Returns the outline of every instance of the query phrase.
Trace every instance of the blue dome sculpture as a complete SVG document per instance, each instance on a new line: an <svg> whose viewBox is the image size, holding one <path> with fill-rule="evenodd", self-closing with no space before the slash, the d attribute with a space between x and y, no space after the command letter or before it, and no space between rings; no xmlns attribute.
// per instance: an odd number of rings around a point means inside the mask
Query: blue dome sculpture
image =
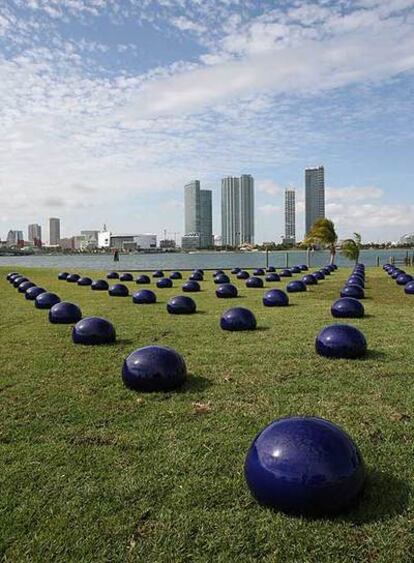
<svg viewBox="0 0 414 563"><path fill-rule="evenodd" d="M253 271L253 276L264 276L265 274L265 273L264 269L260 268L258 268Z"/></svg>
<svg viewBox="0 0 414 563"><path fill-rule="evenodd" d="M227 283L226 284L222 284L217 286L216 291L216 296L219 298L235 298L238 296L238 292L237 288L233 284Z"/></svg>
<svg viewBox="0 0 414 563"><path fill-rule="evenodd" d="M280 280L280 276L276 273L270 273L266 275L265 280L267 282L279 282Z"/></svg>
<svg viewBox="0 0 414 563"><path fill-rule="evenodd" d="M362 278L358 276L352 275L353 276L349 277L346 283L346 285L358 285L363 288L365 287L365 283L363 279Z"/></svg>
<svg viewBox="0 0 414 563"><path fill-rule="evenodd" d="M169 288L173 287L173 283L171 279L169 278L161 278L156 282L156 286L159 288Z"/></svg>
<svg viewBox="0 0 414 563"><path fill-rule="evenodd" d="M316 285L318 284L318 280L316 276L312 274L308 274L304 276L303 276L302 280L305 285Z"/></svg>
<svg viewBox="0 0 414 563"><path fill-rule="evenodd" d="M51 307L49 311L49 322L56 324L73 324L78 322L82 318L82 314L80 308L75 304L67 302L59 302Z"/></svg>
<svg viewBox="0 0 414 563"><path fill-rule="evenodd" d="M291 268L291 272L294 274L301 273L302 270L301 269L299 266L295 266Z"/></svg>
<svg viewBox="0 0 414 563"><path fill-rule="evenodd" d="M35 307L39 309L51 309L52 306L61 301L59 297L55 294L50 292L46 292L39 294L35 299Z"/></svg>
<svg viewBox="0 0 414 563"><path fill-rule="evenodd" d="M146 289L141 289L134 293L132 299L133 303L138 304L151 304L156 303L156 295L153 291Z"/></svg>
<svg viewBox="0 0 414 563"><path fill-rule="evenodd" d="M311 275L315 276L318 281L326 279L325 278L325 276L323 272L321 271L316 271Z"/></svg>
<svg viewBox="0 0 414 563"><path fill-rule="evenodd" d="M362 303L357 299L349 297L339 298L332 306L331 309L331 313L333 317L338 318L362 318L364 315L364 307Z"/></svg>
<svg viewBox="0 0 414 563"><path fill-rule="evenodd" d="M270 289L264 294L263 299L263 305L267 307L275 307L288 306L289 302L289 298L287 294L283 291L279 289Z"/></svg>
<svg viewBox="0 0 414 563"><path fill-rule="evenodd" d="M18 287L18 292L21 293L26 293L27 290L33 287L35 287L35 285L37 285L30 281L25 281L27 282L22 282Z"/></svg>
<svg viewBox="0 0 414 563"><path fill-rule="evenodd" d="M143 284L150 284L151 282L151 281L148 275L143 274L143 275L138 276L136 280L136 284L142 285Z"/></svg>
<svg viewBox="0 0 414 563"><path fill-rule="evenodd" d="M214 283L216 284L220 284L229 283L230 281L229 277L225 274L223 273L224 274L219 274L214 277Z"/></svg>
<svg viewBox="0 0 414 563"><path fill-rule="evenodd" d="M396 279L396 283L403 286L412 281L413 281L413 276L412 276L408 274L400 274ZM20 287L22 286L19 286L19 290L20 292Z"/></svg>
<svg viewBox="0 0 414 563"><path fill-rule="evenodd" d="M13 286L16 288L18 288L19 285L25 282L30 281L27 277L21 276L17 276L19 277L14 278L13 282Z"/></svg>
<svg viewBox="0 0 414 563"><path fill-rule="evenodd" d="M119 274L117 272L113 271L112 271L108 273L106 277L108 278L106 279L119 279Z"/></svg>
<svg viewBox="0 0 414 563"><path fill-rule="evenodd" d="M66 280L66 279L69 275L69 273L67 272L62 272L58 274L58 280Z"/></svg>
<svg viewBox="0 0 414 563"><path fill-rule="evenodd" d="M276 268L273 266L268 266L267 270L265 270L269 273L274 273L276 272Z"/></svg>
<svg viewBox="0 0 414 563"><path fill-rule="evenodd" d="M133 281L133 275L131 273L125 272L127 273L122 273L120 276L120 281L126 282Z"/></svg>
<svg viewBox="0 0 414 563"><path fill-rule="evenodd" d="M196 312L196 304L192 298L185 296L180 295L175 297L171 298L167 304L167 309L168 313L173 314L179 315L186 314L192 314Z"/></svg>
<svg viewBox="0 0 414 563"><path fill-rule="evenodd" d="M179 271L175 271L171 273L169 277L171 278L169 279L175 280L182 279L182 275Z"/></svg>
<svg viewBox="0 0 414 563"><path fill-rule="evenodd" d="M322 517L340 513L351 507L357 500L363 490L366 479L366 471L361 454L353 440L338 426L327 420L319 418L294 416L275 420L258 434L251 445L246 457L244 471L247 484L253 496L260 504L288 514Z"/></svg>
<svg viewBox="0 0 414 563"><path fill-rule="evenodd" d="M16 276L20 274L17 272L9 272L6 276L7 281L11 281L10 280L12 276Z"/></svg>
<svg viewBox="0 0 414 563"><path fill-rule="evenodd" d="M325 327L317 336L315 344L316 350L319 355L331 358L347 358L352 359L361 357L365 355L367 351L367 345L366 340L362 332L351 325L339 324L335 324Z"/></svg>
<svg viewBox="0 0 414 563"><path fill-rule="evenodd" d="M295 280L288 283L286 289L288 293L304 292L308 291L306 285L303 281L299 280Z"/></svg>
<svg viewBox="0 0 414 563"><path fill-rule="evenodd" d="M365 297L364 290L361 286L353 284L352 285L348 285L344 286L340 294L341 297L351 297L357 299L362 299Z"/></svg>
<svg viewBox="0 0 414 563"><path fill-rule="evenodd" d="M250 275L247 271L243 270L242 270L238 272L236 276L238 280L239 279L244 280L249 278L250 276Z"/></svg>
<svg viewBox="0 0 414 563"><path fill-rule="evenodd" d="M201 289L200 285L197 281L189 280L182 285L182 291L185 292L199 292Z"/></svg>
<svg viewBox="0 0 414 563"><path fill-rule="evenodd" d="M264 284L262 279L256 276L251 276L246 280L246 284L245 284L247 288L263 288Z"/></svg>
<svg viewBox="0 0 414 563"><path fill-rule="evenodd" d="M155 278L163 278L164 276L164 272L160 270L156 270L155 273L154 271L152 277Z"/></svg>
<svg viewBox="0 0 414 563"><path fill-rule="evenodd" d="M116 332L114 326L106 319L98 317L87 317L77 322L72 331L72 339L75 344L94 345L110 344L116 341Z"/></svg>
<svg viewBox="0 0 414 563"><path fill-rule="evenodd" d="M90 277L82 277L77 281L78 286L91 286L93 281Z"/></svg>
<svg viewBox="0 0 414 563"><path fill-rule="evenodd" d="M412 282L408 282L404 287L404 290L407 295L411 295L414 294L414 281L410 281Z"/></svg>
<svg viewBox="0 0 414 563"><path fill-rule="evenodd" d="M100 279L97 280L92 282L91 287L92 290L99 291L105 291L109 289L109 286L106 280Z"/></svg>
<svg viewBox="0 0 414 563"><path fill-rule="evenodd" d="M391 274L392 279L397 279L398 276L406 273L404 270L397 269Z"/></svg>
<svg viewBox="0 0 414 563"><path fill-rule="evenodd" d="M291 270L287 269L282 269L279 275L281 276L279 277L292 277L292 273Z"/></svg>
<svg viewBox="0 0 414 563"><path fill-rule="evenodd" d="M240 268L236 267L237 268L234 268L231 270L231 274L235 275L239 273L241 270Z"/></svg>
<svg viewBox="0 0 414 563"><path fill-rule="evenodd" d="M225 275L225 272L223 270L219 269L220 270L216 270L213 274L213 278L214 278L220 275Z"/></svg>
<svg viewBox="0 0 414 563"><path fill-rule="evenodd" d="M74 274L69 274L66 279L66 282L71 283L77 283L80 278L80 275L73 273Z"/></svg>
<svg viewBox="0 0 414 563"><path fill-rule="evenodd" d="M20 277L24 277L20 275L22 274L16 273L12 273L8 279L9 283L12 284L13 284L16 279L16 278Z"/></svg>
<svg viewBox="0 0 414 563"><path fill-rule="evenodd" d="M321 269L322 273L324 273L325 276L327 276L331 275L331 270L329 268L325 267Z"/></svg>
<svg viewBox="0 0 414 563"><path fill-rule="evenodd" d="M303 264L299 265L300 270L303 271L308 271L309 269L307 265L306 264Z"/></svg>
<svg viewBox="0 0 414 563"><path fill-rule="evenodd" d="M39 294L44 293L47 291L45 289L37 286L35 286L28 289L25 294L25 298L28 300L34 301Z"/></svg>
<svg viewBox="0 0 414 563"><path fill-rule="evenodd" d="M189 280L191 281L195 281L200 282L198 281L203 281L203 275L199 272L195 272L189 276Z"/></svg>
<svg viewBox="0 0 414 563"><path fill-rule="evenodd" d="M245 331L252 330L256 329L256 319L253 313L248 309L240 307L236 307L225 311L221 317L220 325L223 330L232 331Z"/></svg>
<svg viewBox="0 0 414 563"><path fill-rule="evenodd" d="M128 297L129 295L129 291L127 287L125 285L118 283L109 288L108 292L111 297Z"/></svg>
<svg viewBox="0 0 414 563"><path fill-rule="evenodd" d="M162 346L149 346L136 350L128 356L124 362L122 370L122 378L126 387L132 390L146 392L167 391L175 389L184 384L187 378L187 370L185 362L181 355L174 350L170 348Z"/></svg>

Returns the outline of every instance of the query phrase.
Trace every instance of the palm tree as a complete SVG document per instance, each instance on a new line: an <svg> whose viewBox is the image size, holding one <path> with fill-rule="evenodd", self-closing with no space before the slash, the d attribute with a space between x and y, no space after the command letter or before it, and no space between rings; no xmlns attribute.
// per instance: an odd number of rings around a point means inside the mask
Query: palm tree
<svg viewBox="0 0 414 563"><path fill-rule="evenodd" d="M330 251L330 263L333 264L335 260L337 239L338 239L333 221L324 218L320 218L314 223L305 239L305 243L309 245L316 244L320 245L326 248Z"/></svg>
<svg viewBox="0 0 414 563"><path fill-rule="evenodd" d="M354 233L353 239L347 239L343 241L341 249L341 253L347 258L356 262L354 263L358 263L360 253L361 243L361 235L358 233Z"/></svg>

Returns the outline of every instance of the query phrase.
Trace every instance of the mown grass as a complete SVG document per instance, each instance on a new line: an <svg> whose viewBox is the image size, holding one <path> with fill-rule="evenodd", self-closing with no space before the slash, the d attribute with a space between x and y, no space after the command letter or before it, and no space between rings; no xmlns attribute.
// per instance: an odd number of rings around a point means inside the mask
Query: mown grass
<svg viewBox="0 0 414 563"><path fill-rule="evenodd" d="M221 562L257 561L272 562L412 562L414 558L414 522L412 488L414 469L413 445L414 301L379 269L367 269L366 318L352 322L366 333L370 352L364 361L326 360L314 354L314 339L320 328L333 321L329 309L350 269L342 269L304 294L292 295L290 308L265 309L261 304L263 290L247 289L239 280L240 299L217 300L209 271L201 293L195 296L199 313L186 317L169 316L165 307L170 296L181 293L179 281L173 289L156 290L159 302L151 306L133 305L130 299L116 298L55 279L57 271L41 269L21 269L34 282L81 306L84 316L95 314L111 319L117 330L118 344L105 347L85 347L72 345L69 327L49 324L46 311L39 311L4 280L8 269L0 269L1 342L0 347L0 552L5 561L32 562L58 561ZM275 418L292 414L315 415L331 419L351 434L360 447L369 470L368 486L359 505L343 516L332 519L307 520L276 513L258 506L247 491L242 469L248 446L258 431ZM136 348L154 343L172 346L184 356L192 379L180 392L164 394L138 394L123 387L120 374L124 357ZM234 304L251 307L257 317L259 330L248 333L227 333L219 329L220 313ZM285 282L270 285L283 288Z"/></svg>

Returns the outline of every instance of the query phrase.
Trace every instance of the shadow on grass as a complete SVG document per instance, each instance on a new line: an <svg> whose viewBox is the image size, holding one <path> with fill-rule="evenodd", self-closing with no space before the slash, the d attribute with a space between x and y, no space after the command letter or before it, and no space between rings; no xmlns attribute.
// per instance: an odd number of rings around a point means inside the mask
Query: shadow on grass
<svg viewBox="0 0 414 563"><path fill-rule="evenodd" d="M378 471L370 471L368 475L365 489L357 505L344 515L334 519L344 522L351 522L357 525L376 522L380 522L402 514L407 508L411 491L409 484L389 473Z"/></svg>
<svg viewBox="0 0 414 563"><path fill-rule="evenodd" d="M119 345L117 346L129 345L133 344L134 340L125 338L120 338L122 339L118 339L111 345L115 346Z"/></svg>
<svg viewBox="0 0 414 563"><path fill-rule="evenodd" d="M255 330L258 332L262 332L270 330L270 327L266 326L258 326Z"/></svg>
<svg viewBox="0 0 414 563"><path fill-rule="evenodd" d="M192 374L189 374L186 383L180 388L175 392L179 394L188 393L199 392L203 391L212 385L212 382L208 379L204 377Z"/></svg>
<svg viewBox="0 0 414 563"><path fill-rule="evenodd" d="M368 350L365 356L366 357L361 358L362 361L373 360L379 361L387 359L387 354L381 351L377 350L371 350L373 349L369 350Z"/></svg>

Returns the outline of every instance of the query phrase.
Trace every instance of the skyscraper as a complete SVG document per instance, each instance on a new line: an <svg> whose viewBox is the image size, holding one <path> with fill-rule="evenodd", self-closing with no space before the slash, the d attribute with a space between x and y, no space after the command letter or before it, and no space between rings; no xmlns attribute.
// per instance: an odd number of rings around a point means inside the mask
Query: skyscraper
<svg viewBox="0 0 414 563"><path fill-rule="evenodd" d="M37 224L30 224L28 227L28 241L36 245L41 245L41 226Z"/></svg>
<svg viewBox="0 0 414 563"><path fill-rule="evenodd" d="M222 179L221 196L222 239L222 246L239 246L240 242L240 181L238 177L226 177Z"/></svg>
<svg viewBox="0 0 414 563"><path fill-rule="evenodd" d="M324 166L305 169L305 230L307 235L317 219L325 218L325 193L324 170Z"/></svg>
<svg viewBox="0 0 414 563"><path fill-rule="evenodd" d="M252 175L243 175L240 177L226 177L222 179L221 200L222 228L222 246L238 246L245 243L254 244L254 181Z"/></svg>
<svg viewBox="0 0 414 563"><path fill-rule="evenodd" d="M210 190L201 189L200 192L200 248L208 248L213 246L212 218L212 191Z"/></svg>
<svg viewBox="0 0 414 563"><path fill-rule="evenodd" d="M60 219L58 218L50 218L49 221L49 244L52 246L59 245L60 243Z"/></svg>
<svg viewBox="0 0 414 563"><path fill-rule="evenodd" d="M24 240L23 233L21 230L9 230L6 241L8 247L9 246L21 246L24 244Z"/></svg>
<svg viewBox="0 0 414 563"><path fill-rule="evenodd" d="M285 191L285 232L284 243L293 245L296 243L295 220L295 215L296 211L295 206L295 188L287 188Z"/></svg>
<svg viewBox="0 0 414 563"><path fill-rule="evenodd" d="M195 244L197 248L207 248L212 246L212 194L211 190L204 190L200 189L200 183L197 179L184 186L185 198L185 235L192 235L199 236L198 244L194 236L190 240L193 249ZM186 236L183 241L187 241Z"/></svg>
<svg viewBox="0 0 414 563"><path fill-rule="evenodd" d="M254 244L254 181L252 175L242 175L240 178L240 243L243 244L245 243Z"/></svg>

